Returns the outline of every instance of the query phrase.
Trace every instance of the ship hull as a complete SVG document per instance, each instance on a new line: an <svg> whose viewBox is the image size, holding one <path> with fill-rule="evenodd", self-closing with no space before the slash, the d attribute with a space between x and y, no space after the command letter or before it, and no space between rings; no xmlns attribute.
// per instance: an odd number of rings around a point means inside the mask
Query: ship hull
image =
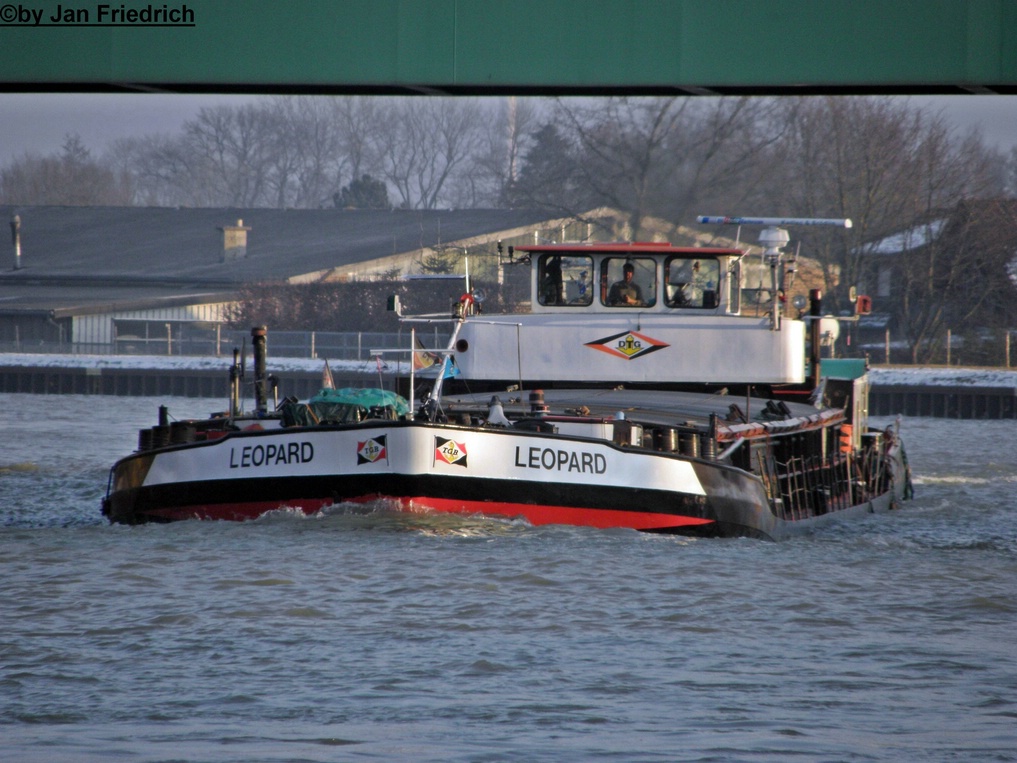
<svg viewBox="0 0 1017 763"><path fill-rule="evenodd" d="M858 505L827 514L790 521L775 515L759 477L724 463L617 445L606 440L488 427L463 427L417 422L379 422L353 426L237 432L217 439L140 452L119 461L113 466L109 491L102 510L112 521L130 524L191 519L248 520L284 508L311 514L336 504L374 502L403 511L459 513L523 519L535 525L562 524L710 536L742 536L779 539L834 517L892 508L896 500L892 490Z"/></svg>

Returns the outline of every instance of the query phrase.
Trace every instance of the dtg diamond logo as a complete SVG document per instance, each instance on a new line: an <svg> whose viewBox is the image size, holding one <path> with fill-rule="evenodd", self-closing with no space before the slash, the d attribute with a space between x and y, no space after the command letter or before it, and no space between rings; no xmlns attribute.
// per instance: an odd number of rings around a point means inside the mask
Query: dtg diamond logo
<svg viewBox="0 0 1017 763"><path fill-rule="evenodd" d="M435 460L454 465L465 467L467 466L467 455L465 443L460 443L453 440L435 436Z"/></svg>
<svg viewBox="0 0 1017 763"><path fill-rule="evenodd" d="M630 331L614 335L587 343L586 346L599 350L613 356L629 360L635 359L669 346L668 344L639 333Z"/></svg>

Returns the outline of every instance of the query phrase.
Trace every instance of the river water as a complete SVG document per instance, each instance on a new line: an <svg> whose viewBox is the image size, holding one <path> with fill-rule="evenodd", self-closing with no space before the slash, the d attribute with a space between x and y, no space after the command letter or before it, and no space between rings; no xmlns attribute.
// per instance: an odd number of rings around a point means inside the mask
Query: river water
<svg viewBox="0 0 1017 763"><path fill-rule="evenodd" d="M1017 427L1014 423L912 419L903 423L918 496L901 511L837 525L791 542L679 539L621 531L544 527L495 520L334 512L310 519L283 514L244 524L187 522L161 526L107 526L98 512L112 460L134 449L137 427L154 424L160 399L0 394L0 761L207 761L211 763L282 761L1017 761ZM208 413L218 401L171 399L170 414L178 419Z"/></svg>

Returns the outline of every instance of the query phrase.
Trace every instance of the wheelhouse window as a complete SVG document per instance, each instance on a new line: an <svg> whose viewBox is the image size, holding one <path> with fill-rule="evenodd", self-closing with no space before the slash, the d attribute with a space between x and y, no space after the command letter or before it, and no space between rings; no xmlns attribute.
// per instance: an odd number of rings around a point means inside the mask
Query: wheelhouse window
<svg viewBox="0 0 1017 763"><path fill-rule="evenodd" d="M654 259L645 257L608 257L601 262L600 282L601 298L602 304L612 307L648 307L656 304L656 263Z"/></svg>
<svg viewBox="0 0 1017 763"><path fill-rule="evenodd" d="M709 258L694 258L681 256L668 258L665 266L666 280L666 299L668 307L694 309L712 309L718 307L718 288L720 281L720 266L717 259Z"/></svg>
<svg viewBox="0 0 1017 763"><path fill-rule="evenodd" d="M593 271L592 257L579 255L542 254L538 261L538 288L537 299L540 304L546 306L587 306L592 303L593 293L592 275Z"/></svg>

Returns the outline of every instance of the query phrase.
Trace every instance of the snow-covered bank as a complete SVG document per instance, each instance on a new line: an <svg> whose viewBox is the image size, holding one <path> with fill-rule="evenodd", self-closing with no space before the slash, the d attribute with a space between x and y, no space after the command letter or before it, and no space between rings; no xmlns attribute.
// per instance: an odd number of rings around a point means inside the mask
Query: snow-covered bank
<svg viewBox="0 0 1017 763"><path fill-rule="evenodd" d="M969 368L881 366L870 369L870 378L874 386L971 386L1017 388L1017 369L999 369L977 367Z"/></svg>
<svg viewBox="0 0 1017 763"><path fill-rule="evenodd" d="M95 355L0 353L0 367L75 368L110 369L169 370L184 371L191 370L227 372L232 358L222 357ZM1017 388L1017 369L875 366L869 371L872 384L879 386L975 386ZM269 357L267 370L272 373L319 373L324 367L324 360L278 357ZM377 362L373 359L365 361L349 361L329 360L329 366L333 372L376 374L378 370ZM383 361L383 374L397 373L395 360Z"/></svg>
<svg viewBox="0 0 1017 763"><path fill-rule="evenodd" d="M232 357L195 356L125 355L43 354L19 353L0 353L0 367L120 369L188 371L221 371L226 374L232 362ZM325 360L279 357L271 357L266 360L269 373L304 372L320 372L324 368ZM378 373L378 362L372 359L365 361L349 361L329 360L328 365L333 372ZM393 373L397 370L395 360L382 361L382 370L386 373ZM250 371L253 361L249 353L246 365Z"/></svg>

